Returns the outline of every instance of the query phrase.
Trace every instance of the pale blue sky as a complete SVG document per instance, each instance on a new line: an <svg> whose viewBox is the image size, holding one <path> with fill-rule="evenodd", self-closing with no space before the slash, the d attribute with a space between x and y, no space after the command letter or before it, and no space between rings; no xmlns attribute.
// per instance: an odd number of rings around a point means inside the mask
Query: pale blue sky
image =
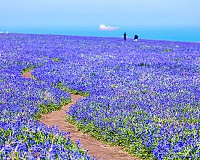
<svg viewBox="0 0 200 160"><path fill-rule="evenodd" d="M97 27L101 24L104 24L112 26L116 26L121 28L125 27L140 26L200 26L200 0L0 0L0 28L3 27L38 27L36 28L45 27L91 27Z"/></svg>

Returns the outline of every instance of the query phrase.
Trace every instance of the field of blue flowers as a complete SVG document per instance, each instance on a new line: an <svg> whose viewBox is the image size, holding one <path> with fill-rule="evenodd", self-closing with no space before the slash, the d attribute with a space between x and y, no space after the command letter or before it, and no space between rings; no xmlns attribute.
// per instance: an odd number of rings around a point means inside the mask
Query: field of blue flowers
<svg viewBox="0 0 200 160"><path fill-rule="evenodd" d="M79 145L72 142L70 137L70 133L59 132L58 127L53 127L49 128L43 124L39 123L38 119L40 118L41 113L47 113L51 111L60 109L61 106L70 102L70 94L39 80L33 79L29 79L22 77L22 73L34 68L42 65L47 66L51 64L52 60L47 53L50 52L44 48L49 45L43 36L8 34L0 34L0 159L55 159L77 159L88 160L93 158L89 156L85 150L79 149ZM65 138L66 135L69 138Z"/></svg>
<svg viewBox="0 0 200 160"><path fill-rule="evenodd" d="M47 158L76 159L93 159L86 152L78 148L78 146L70 141L70 135L67 139L63 138L66 133L61 133L55 128L48 128L37 121L41 113L46 113L58 109L64 104L69 103L70 99L70 93L87 95L88 96L72 106L66 116L67 120L75 125L80 129L97 138L110 144L123 146L125 150L132 154L145 159L199 159L200 153L200 43L173 42L167 41L141 40L136 43L129 39L125 42L119 38L82 37L55 35L0 34L0 138L0 156L3 160L9 157ZM22 77L21 72L29 70L33 70L33 79L27 79Z"/></svg>

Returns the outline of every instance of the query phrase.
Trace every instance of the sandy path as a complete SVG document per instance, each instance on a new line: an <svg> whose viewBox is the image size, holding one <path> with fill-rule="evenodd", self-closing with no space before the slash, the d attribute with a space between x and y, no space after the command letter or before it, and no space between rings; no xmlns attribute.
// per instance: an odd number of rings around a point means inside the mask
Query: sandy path
<svg viewBox="0 0 200 160"><path fill-rule="evenodd" d="M109 160L131 160L137 159L132 157L122 150L123 149L119 147L111 146L107 145L101 142L96 140L92 137L79 131L71 124L67 122L66 121L66 111L68 111L70 106L71 105L75 103L78 99L82 98L81 96L77 95L71 95L72 99L72 103L62 107L61 110L52 112L44 115L41 116L43 117L39 120L43 123L49 125L47 126L57 125L60 131L70 132L70 135L73 141L80 139L80 142L82 146L79 147L83 148L87 148L90 155L91 155L98 159Z"/></svg>
<svg viewBox="0 0 200 160"><path fill-rule="evenodd" d="M97 140L90 136L79 131L71 124L67 122L66 121L66 111L68 111L70 106L83 97L78 95L73 95L72 93L71 98L72 102L69 104L62 107L59 111L55 111L47 114L42 115L40 122L45 124L49 126L58 126L59 130L62 131L66 132L70 132L71 139L75 142L76 140L80 139L80 144L81 144L80 148L88 149L88 153L92 156L98 159L107 160L138 160L138 159L131 156L127 153L120 147L114 146L110 146L102 142ZM23 74L23 76L27 78L31 78L31 72Z"/></svg>

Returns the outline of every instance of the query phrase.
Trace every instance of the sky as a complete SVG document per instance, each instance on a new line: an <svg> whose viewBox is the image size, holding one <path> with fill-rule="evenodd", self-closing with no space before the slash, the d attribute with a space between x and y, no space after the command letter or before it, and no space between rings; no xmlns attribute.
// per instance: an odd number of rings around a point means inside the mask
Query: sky
<svg viewBox="0 0 200 160"><path fill-rule="evenodd" d="M95 28L99 29L100 25L104 27L104 29L109 29L109 27L116 29L128 27L143 27L147 26L156 27L168 26L173 27L188 27L186 26L200 27L200 0L0 0L0 29L25 28L58 28L69 28L73 29L82 28Z"/></svg>

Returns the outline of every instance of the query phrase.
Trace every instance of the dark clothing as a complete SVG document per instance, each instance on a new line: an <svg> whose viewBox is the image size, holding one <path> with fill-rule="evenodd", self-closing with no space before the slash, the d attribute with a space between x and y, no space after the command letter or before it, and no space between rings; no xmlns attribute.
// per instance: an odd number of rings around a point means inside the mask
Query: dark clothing
<svg viewBox="0 0 200 160"><path fill-rule="evenodd" d="M126 36L127 36L126 32L122 35L124 35L124 39L126 42Z"/></svg>
<svg viewBox="0 0 200 160"><path fill-rule="evenodd" d="M135 35L134 38L134 40L138 39L138 35Z"/></svg>

